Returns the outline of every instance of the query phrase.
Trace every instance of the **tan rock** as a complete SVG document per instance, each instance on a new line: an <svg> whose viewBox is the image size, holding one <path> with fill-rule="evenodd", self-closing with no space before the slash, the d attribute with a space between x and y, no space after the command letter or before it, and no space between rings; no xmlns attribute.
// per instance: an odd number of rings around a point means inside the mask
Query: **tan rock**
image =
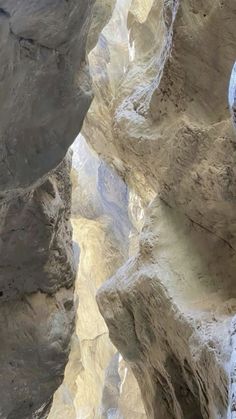
<svg viewBox="0 0 236 419"><path fill-rule="evenodd" d="M133 417L144 419L145 415L137 383L129 367L125 366L124 362L109 338L107 327L99 311L96 301L96 293L98 289L122 264L129 254L129 237L132 230L134 236L134 230L129 220L128 208L129 200L127 187L119 177L93 153L89 149L84 140L80 138L74 145L73 172L73 221L74 241L80 246L80 258L76 284L75 295L78 302L76 326L76 331L68 365L66 369L64 382L55 395L49 419L62 419L66 417L73 419L78 417L85 419L105 418L112 414L118 419ZM134 213L137 206L134 201L131 212Z"/></svg>
<svg viewBox="0 0 236 419"><path fill-rule="evenodd" d="M229 364L232 348L229 341L230 325L236 309L234 291L236 231L235 226L235 134L228 109L227 96L230 73L235 60L235 2L195 1L150 1L143 2L134 1L124 9L123 20L125 38L124 44L114 37L104 34L105 40L89 55L96 95L83 127L83 133L96 152L113 165L146 206L152 202L143 230L137 255L130 259L98 292L99 308L106 321L112 341L129 364L139 383L148 418L205 418L225 418L234 411L234 398L231 390L231 404L228 411ZM119 57L128 49L126 66L122 72L117 64ZM231 377L234 384L233 355Z"/></svg>

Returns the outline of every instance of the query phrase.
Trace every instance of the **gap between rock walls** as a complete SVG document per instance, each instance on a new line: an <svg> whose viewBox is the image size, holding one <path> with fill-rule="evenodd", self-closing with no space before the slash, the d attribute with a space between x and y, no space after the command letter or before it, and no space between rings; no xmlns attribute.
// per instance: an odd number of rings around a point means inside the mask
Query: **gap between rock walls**
<svg viewBox="0 0 236 419"><path fill-rule="evenodd" d="M34 1L0 0L0 299L2 344L0 350L0 419L233 419L235 414L235 398L236 222L235 218L236 186L236 125L235 30L236 2L208 0L104 0Z"/></svg>

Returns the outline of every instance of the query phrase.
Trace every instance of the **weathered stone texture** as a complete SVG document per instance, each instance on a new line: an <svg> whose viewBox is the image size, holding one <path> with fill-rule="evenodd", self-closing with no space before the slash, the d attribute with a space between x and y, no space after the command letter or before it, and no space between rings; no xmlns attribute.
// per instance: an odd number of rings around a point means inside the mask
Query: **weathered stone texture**
<svg viewBox="0 0 236 419"><path fill-rule="evenodd" d="M70 164L66 157L67 150L79 132L92 98L90 79L86 62L86 42L92 12L93 0L84 1L80 0L61 1L41 0L0 0L0 215L0 302L1 320L0 324L2 340L0 352L0 386L1 392L0 419L28 419L46 417L53 394L61 382L70 347L69 343L73 328L73 287L75 272L72 249L72 233L70 223L71 189L69 177Z"/></svg>
<svg viewBox="0 0 236 419"><path fill-rule="evenodd" d="M229 78L235 59L236 34L235 29L236 1L178 1L134 0L129 7L127 25L128 29L122 43L115 32L107 33L90 57L95 93L95 97L83 128L86 138L97 152L115 167L146 205L146 220L140 239L139 251L98 292L98 304L108 326L112 341L130 365L140 385L148 418L202 418L206 419L225 418L234 411L234 400L228 408L229 364L232 350L229 339L230 324L236 308L235 299L236 200L235 187L236 138L227 101ZM126 50L126 64L122 70L117 63Z"/></svg>

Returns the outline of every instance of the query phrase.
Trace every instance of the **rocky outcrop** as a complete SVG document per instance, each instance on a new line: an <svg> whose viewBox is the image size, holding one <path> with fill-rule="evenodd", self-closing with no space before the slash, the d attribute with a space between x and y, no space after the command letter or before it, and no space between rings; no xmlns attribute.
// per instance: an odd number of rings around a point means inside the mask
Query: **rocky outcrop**
<svg viewBox="0 0 236 419"><path fill-rule="evenodd" d="M63 374L69 351L69 343L73 328L74 313L73 308L73 285L75 272L71 242L72 238L72 233L69 221L70 217L71 193L69 174L70 163L66 159L41 185L37 187L3 202L1 206L0 270L1 326L2 342L0 354L1 362L0 372L2 379L0 383L1 392L4 396L0 408L0 418L32 418L33 413L41 407L50 405L51 397L62 380ZM44 417L40 413L34 417Z"/></svg>
<svg viewBox="0 0 236 419"><path fill-rule="evenodd" d="M93 8L90 28L88 36L87 45L87 52L90 52L96 45L98 41L100 35L103 29L109 21L111 18L114 8L115 8L116 0L96 0Z"/></svg>
<svg viewBox="0 0 236 419"><path fill-rule="evenodd" d="M92 95L85 60L85 45L93 0L84 3L80 1L58 1L52 2L47 0L33 1L0 0L1 38L0 46L1 56L1 106L0 110L1 120L1 164L0 168L1 182L1 194L12 191L18 191L31 186L61 162L65 155L68 148L80 130L85 115L90 104Z"/></svg>
<svg viewBox="0 0 236 419"><path fill-rule="evenodd" d="M146 406L147 416L151 418L207 418L226 417L227 404L228 372L227 364L230 356L229 332L231 319L236 307L232 290L235 267L235 255L233 251L229 251L228 246L213 240L210 233L206 234L200 229L158 200L152 204L140 240L140 249L137 256L133 258L110 280L101 288L98 294L99 307L107 323L112 341L130 364L139 383Z"/></svg>
<svg viewBox="0 0 236 419"><path fill-rule="evenodd" d="M234 214L232 197L235 179L233 173L226 174L227 169L233 166L235 136L228 117L227 94L229 78L234 59L234 49L235 39L231 29L234 21L235 3L227 1L227 5L219 5L212 1L204 2L204 8L183 2L154 2L150 0L146 5L146 9L137 2L129 14L130 39L133 44L135 59L130 64L125 74L120 74L117 80L114 100L108 103L107 87L112 66L107 64L107 75L106 88L101 91L102 78L95 74L95 86L99 101L93 103L84 131L94 148L101 153L119 169L128 180L131 172L133 184L144 183L155 192L159 191L161 196L169 205L181 209L188 217L214 232L233 246L232 229ZM98 135L93 136L93 128L96 124L95 117L108 110L106 131L102 126L97 127ZM223 38L218 38L214 35L227 19L227 23ZM212 45L219 51L225 51L217 57L211 53ZM197 205L188 198L193 190ZM104 66L104 60L96 56L97 62ZM98 105L102 100L104 105L98 109ZM155 22L158 22L158 28L154 31ZM199 78L198 71L205 75ZM149 42L151 35L155 41ZM158 155L158 165L155 159Z"/></svg>
<svg viewBox="0 0 236 419"><path fill-rule="evenodd" d="M1 326L2 343L0 351L0 386L1 392L0 417L4 419L28 419L46 417L54 391L61 383L69 351L69 343L73 328L73 288L75 273L73 258L70 220L70 199L71 189L69 176L70 162L65 156L70 145L80 130L83 120L91 101L92 96L85 55L86 42L91 16L93 1L64 1L34 0L28 1L0 0L0 162L0 272Z"/></svg>
<svg viewBox="0 0 236 419"><path fill-rule="evenodd" d="M126 29L122 43L116 31L104 32L96 49L89 56L96 96L83 128L84 135L96 151L112 164L139 196L147 209L145 224L140 239L139 251L99 290L97 298L100 310L106 321L112 341L132 368L140 386L148 418L224 418L234 412L234 397L228 403L229 375L229 364L232 349L229 338L232 318L236 312L234 289L236 232L235 227L235 135L227 103L228 84L235 57L236 35L234 29L236 6L234 1L218 2L211 0L202 2L176 1L134 0L122 10L122 2L118 2L122 11L122 23ZM117 65L121 52L126 61L122 69Z"/></svg>
<svg viewBox="0 0 236 419"><path fill-rule="evenodd" d="M1 262L0 271L0 284L1 302L13 299L20 298L25 294L30 294L39 291L43 293L52 294L62 287L69 287L73 285L74 269L71 243L72 233L70 224L71 188L69 176L70 162L66 159L58 168L42 185L23 194L4 202L1 206L1 239L0 258Z"/></svg>
<svg viewBox="0 0 236 419"><path fill-rule="evenodd" d="M73 194L72 219L75 243L80 247L80 254L75 293L76 300L78 301L76 329L69 361L66 369L64 382L55 395L49 419L59 419L80 417L88 419L113 417L120 418L136 418L141 419L146 418L140 396L137 383L130 369L124 362L109 339L107 327L98 309L95 296L97 290L106 279L113 275L126 259L130 249L130 234L135 234L135 230L130 222L128 213L129 195L127 187L117 174L112 170L93 153L89 149L84 139L80 136L73 146L73 168L72 172L73 188Z"/></svg>
<svg viewBox="0 0 236 419"><path fill-rule="evenodd" d="M234 290L236 232L235 213L235 135L227 103L228 82L235 57L235 1L153 0L118 0L112 15L114 1L98 1L92 11L94 1L0 0L0 115L1 121L0 134L0 212L1 216L0 239L0 289L3 344L0 351L1 395L0 418L42 418L48 415L52 395L61 382L73 326L73 297L74 265L71 245L69 164L65 153L80 130L92 97L84 49L93 49L102 26L110 20L89 57L95 97L83 128L86 139L101 157L113 166L129 186L130 193L142 203L141 209L128 202L126 187L122 181L112 183L107 165L95 158L96 188L89 183L86 163L75 188L74 224L81 250L78 290L80 297L77 327L64 383L55 397L59 404L49 415L74 418L76 414L92 417L145 417L135 385L134 374L140 387L148 418L207 419L233 417L235 412L235 320L236 302ZM128 241L131 230L128 211L142 211L145 206L145 220L137 251L136 240ZM110 275L114 276L98 291L97 300L115 348L109 340L105 323L99 315L95 300L96 290ZM234 97L230 96L230 107L234 116ZM81 190L84 169L87 186ZM87 40L87 33L92 21L92 30ZM125 265L115 272L129 258Z"/></svg>

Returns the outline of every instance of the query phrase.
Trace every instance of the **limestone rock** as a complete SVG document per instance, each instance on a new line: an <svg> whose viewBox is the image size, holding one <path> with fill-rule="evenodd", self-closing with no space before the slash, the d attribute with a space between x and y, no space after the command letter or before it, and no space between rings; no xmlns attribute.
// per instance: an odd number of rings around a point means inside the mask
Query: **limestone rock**
<svg viewBox="0 0 236 419"><path fill-rule="evenodd" d="M235 251L236 242L235 217L235 177L236 139L227 102L228 83L235 58L236 33L235 28L236 2L195 1L133 0L123 11L124 43L115 34L104 32L97 47L89 57L95 92L95 97L83 127L83 133L96 152L114 166L146 206L146 221L140 238L139 251L99 290L97 298L100 310L107 324L112 341L131 368L139 383L148 418L207 419L226 418L234 408L234 356L230 378L229 365L234 339L230 346L231 321L236 311L234 278L236 266ZM121 54L127 58L122 72L117 63ZM228 406L228 394L232 396ZM229 393L230 379L233 384Z"/></svg>
<svg viewBox="0 0 236 419"><path fill-rule="evenodd" d="M72 234L70 222L71 188L69 176L70 164L65 156L69 147L79 132L92 98L89 74L86 61L86 43L94 0L83 1L79 0L62 1L40 0L0 0L0 211L0 300L2 345L0 351L0 386L1 392L0 419L20 419L47 418L53 394L61 382L68 357L74 321L73 290L75 271L72 248Z"/></svg>
<svg viewBox="0 0 236 419"><path fill-rule="evenodd" d="M158 192L164 201L185 213L190 219L208 229L235 248L235 233L234 221L235 205L234 195L235 183L235 134L229 119L227 95L230 74L235 58L235 33L234 29L235 1L229 1L221 5L212 0L202 3L183 1L163 2L150 0L138 8L133 6L128 17L130 47L133 48L131 61L127 66L127 71L120 72L114 89L111 85L109 75L116 66L116 60L105 65L103 57L93 54L90 60L91 67L107 69L104 82L98 71L94 74L96 99L93 103L84 126L84 133L96 151L104 156L145 198L149 189L151 198ZM107 37L108 49L113 50L112 44ZM102 121L98 128L96 118ZM225 34L218 38L219 30ZM216 49L220 53L215 56Z"/></svg>
<svg viewBox="0 0 236 419"><path fill-rule="evenodd" d="M72 287L75 270L71 245L72 233L70 222L71 188L69 176L70 163L67 158L52 175L39 187L5 202L0 208L1 220L0 256L1 263L0 268L0 301L6 301L39 291L50 294L55 293L60 287Z"/></svg>
<svg viewBox="0 0 236 419"><path fill-rule="evenodd" d="M80 258L76 283L75 296L78 302L76 326L76 331L68 364L66 369L64 382L55 395L49 419L59 419L80 417L89 419L106 418L112 414L117 419L135 418L143 419L145 415L137 383L129 367L127 367L110 340L105 322L99 312L96 302L96 292L100 285L116 271L128 257L130 232L134 232L128 213L129 195L127 187L117 174L112 170L93 153L89 149L84 139L80 136L73 146L74 151L72 176L73 184L73 202L72 217L74 236L74 241L80 246Z"/></svg>
<svg viewBox="0 0 236 419"><path fill-rule="evenodd" d="M45 405L50 405L52 395L62 380L64 367L68 357L74 317L73 302L73 285L75 273L71 243L72 237L71 227L69 222L71 201L70 197L69 160L65 160L53 174L39 187L4 203L1 207L0 269L1 329L2 342L0 354L1 361L0 372L1 377L0 384L2 399L0 406L0 415L1 419L10 418L32 418L34 413ZM40 413L34 417L43 417Z"/></svg>
<svg viewBox="0 0 236 419"><path fill-rule="evenodd" d="M29 187L58 165L64 157L68 148L80 131L84 117L90 104L92 96L89 77L85 57L86 38L89 26L93 0L84 1L80 0L65 1L37 0L24 0L20 2L13 0L0 0L0 84L1 93L0 98L1 135L0 149L1 157L0 168L1 190L2 195L7 192Z"/></svg>
<svg viewBox="0 0 236 419"><path fill-rule="evenodd" d="M96 45L98 41L98 39L103 29L109 21L112 15L116 2L116 0L96 0L96 1L93 8L92 14L92 18L88 37L87 44L87 51L90 52Z"/></svg>
<svg viewBox="0 0 236 419"><path fill-rule="evenodd" d="M2 396L0 408L0 417L12 419L20 418L24 419L43 418L50 406L52 395L60 384L63 377L64 368L69 354L69 345L73 327L74 312L73 304L68 312L67 303L73 299L73 293L71 289L62 288L53 296L39 292L29 295L25 295L21 299L2 302L0 309L2 322L0 327L2 340L0 353L1 365L0 369L1 375L0 388Z"/></svg>
<svg viewBox="0 0 236 419"><path fill-rule="evenodd" d="M206 233L160 202L152 205L141 236L139 253L118 271L115 276L105 283L98 293L98 301L100 309L107 323L112 341L131 366L141 388L148 418L206 418L227 417L228 364L230 356L229 333L231 319L236 307L235 295L232 291L236 261L234 252L218 240L213 240L210 233Z"/></svg>

